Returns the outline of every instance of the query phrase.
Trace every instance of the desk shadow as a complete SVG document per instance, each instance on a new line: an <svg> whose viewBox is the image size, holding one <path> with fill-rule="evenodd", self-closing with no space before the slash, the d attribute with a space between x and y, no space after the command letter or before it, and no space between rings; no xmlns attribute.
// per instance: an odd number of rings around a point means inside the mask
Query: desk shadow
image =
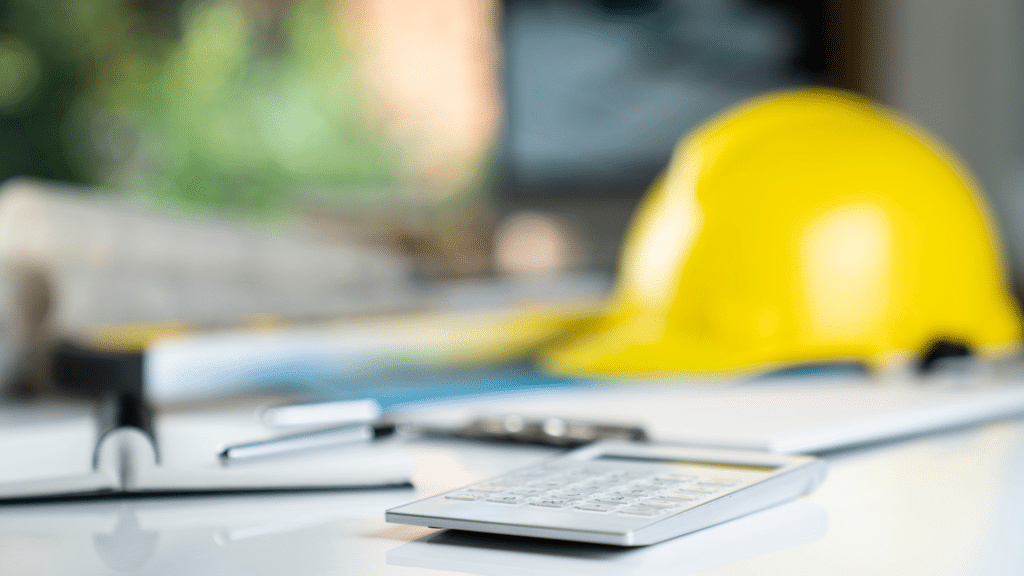
<svg viewBox="0 0 1024 576"><path fill-rule="evenodd" d="M600 544L560 541L547 539L471 532L459 530L443 530L414 541L432 546L454 546L462 549L493 550L509 553L523 554L536 556L569 557L580 560L608 561L633 554L639 549L618 547Z"/></svg>
<svg viewBox="0 0 1024 576"><path fill-rule="evenodd" d="M794 501L652 546L633 548L446 530L428 535L390 550L385 558L389 565L406 566L463 572L485 576L504 576L586 574L590 576L633 574L683 576L814 541L824 536L827 530L827 514L821 506L805 501Z"/></svg>

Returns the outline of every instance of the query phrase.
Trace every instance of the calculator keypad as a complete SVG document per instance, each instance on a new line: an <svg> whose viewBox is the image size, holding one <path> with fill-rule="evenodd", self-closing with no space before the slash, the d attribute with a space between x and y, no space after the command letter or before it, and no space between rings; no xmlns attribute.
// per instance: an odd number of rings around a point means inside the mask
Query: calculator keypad
<svg viewBox="0 0 1024 576"><path fill-rule="evenodd" d="M720 476L702 477L694 474L655 472L648 470L596 466L592 464L579 464L566 467L542 467L514 472L502 477L466 487L443 496L450 500L479 502L498 505L520 505L546 509L573 510L585 513L614 513L638 516L656 516L690 506L741 484L740 480Z"/></svg>

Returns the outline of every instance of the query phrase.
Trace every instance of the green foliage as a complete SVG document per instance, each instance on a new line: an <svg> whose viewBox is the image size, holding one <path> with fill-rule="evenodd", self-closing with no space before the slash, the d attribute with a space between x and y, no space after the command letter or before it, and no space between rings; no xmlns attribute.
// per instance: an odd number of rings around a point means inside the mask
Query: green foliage
<svg viewBox="0 0 1024 576"><path fill-rule="evenodd" d="M6 114L5 94L32 93L18 97L31 111L17 111L32 122L40 121L32 116L47 101L46 120L34 128L57 134L47 141L51 149L34 156L38 166L63 157L62 166L32 172L23 165L0 164L4 176L28 173L76 181L109 183L154 196L167 203L214 206L265 214L288 210L294 193L305 189L328 190L379 189L395 179L397 156L371 127L360 98L359 80L340 26L325 0L296 0L268 23L242 10L247 5L227 0L207 0L181 6L176 15L147 13L132 2L110 0L9 0L3 19L9 30L0 40L0 67L21 72L0 83L0 114ZM5 128L0 116L0 143L16 147L22 137ZM36 87L24 88L37 75Z"/></svg>

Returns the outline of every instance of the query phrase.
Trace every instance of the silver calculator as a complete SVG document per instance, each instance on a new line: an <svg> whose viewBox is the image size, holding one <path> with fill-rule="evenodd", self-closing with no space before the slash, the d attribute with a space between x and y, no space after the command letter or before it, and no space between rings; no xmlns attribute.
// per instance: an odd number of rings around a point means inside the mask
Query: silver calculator
<svg viewBox="0 0 1024 576"><path fill-rule="evenodd" d="M825 463L812 457L733 450L698 448L668 445L607 441L584 447L538 465L516 470L498 477L388 510L385 517L388 522L512 535L629 546L649 545L717 524L796 498L813 490L825 479Z"/></svg>

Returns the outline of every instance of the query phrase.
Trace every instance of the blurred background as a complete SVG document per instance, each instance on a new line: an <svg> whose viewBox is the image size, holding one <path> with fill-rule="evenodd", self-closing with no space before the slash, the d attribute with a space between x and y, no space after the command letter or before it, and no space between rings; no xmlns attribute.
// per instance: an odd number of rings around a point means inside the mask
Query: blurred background
<svg viewBox="0 0 1024 576"><path fill-rule="evenodd" d="M1016 284L1024 284L1024 37L1020 33L1024 3L1011 0L491 0L0 0L0 182L0 253L11 265L7 345L109 325L189 322L204 326L333 317L488 300L497 289L513 299L599 299L615 269L619 243L633 209L681 136L715 112L753 95L778 87L819 84L861 92L908 113L948 142L972 167L989 194L1006 241Z"/></svg>

